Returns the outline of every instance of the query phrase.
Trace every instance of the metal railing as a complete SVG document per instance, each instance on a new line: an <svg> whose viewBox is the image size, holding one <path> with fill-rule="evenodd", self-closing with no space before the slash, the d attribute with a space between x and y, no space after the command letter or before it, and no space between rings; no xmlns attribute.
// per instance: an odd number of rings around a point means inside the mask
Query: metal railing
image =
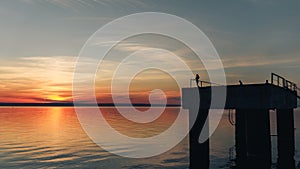
<svg viewBox="0 0 300 169"><path fill-rule="evenodd" d="M297 86L296 83L292 82L277 74L273 73L271 73L271 84L279 86L290 90L296 92L296 93L298 97L299 99L300 97L300 90Z"/></svg>
<svg viewBox="0 0 300 169"><path fill-rule="evenodd" d="M216 83L207 81L199 80L199 84L196 84L200 86L198 87L205 87L214 85L218 86L222 86L221 85ZM197 80L193 79L190 79L190 89L193 85L193 83L197 83L195 81Z"/></svg>
<svg viewBox="0 0 300 169"><path fill-rule="evenodd" d="M296 84L296 83L290 81L279 75L275 73L271 73L271 84L279 86L290 90L296 92L297 97L300 99L300 89ZM222 86L221 85L216 83L207 81L199 80L199 84L196 84L200 87L205 87L214 85L218 86ZM194 79L190 79L190 88L193 87L193 82L194 84L196 80Z"/></svg>

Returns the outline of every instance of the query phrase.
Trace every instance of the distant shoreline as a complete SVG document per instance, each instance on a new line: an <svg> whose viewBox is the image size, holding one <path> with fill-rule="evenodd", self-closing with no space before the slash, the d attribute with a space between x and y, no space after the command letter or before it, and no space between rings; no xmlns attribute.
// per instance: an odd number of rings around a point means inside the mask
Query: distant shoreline
<svg viewBox="0 0 300 169"><path fill-rule="evenodd" d="M75 107L73 106L80 107L95 107L95 105L90 103L77 103L75 106L74 103L73 103L67 102L69 103L0 103L0 107ZM130 104L121 103L117 104L111 103L98 103L97 106L100 107L128 107L132 106L139 107L181 107L181 105L179 104L169 104L165 105L159 104L151 104L133 103L132 105Z"/></svg>

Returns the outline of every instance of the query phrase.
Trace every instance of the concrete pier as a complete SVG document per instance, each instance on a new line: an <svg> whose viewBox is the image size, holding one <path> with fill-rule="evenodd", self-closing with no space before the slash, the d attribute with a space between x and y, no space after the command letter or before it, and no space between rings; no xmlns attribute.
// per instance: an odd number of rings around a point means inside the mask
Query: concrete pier
<svg viewBox="0 0 300 169"><path fill-rule="evenodd" d="M236 123L235 127L236 131L236 162L238 168L262 168L266 169L271 168L271 147L269 110L277 110L278 150L278 168L287 168L291 169L295 168L294 154L295 148L294 124L293 109L297 107L297 93L286 87L282 87L267 83L262 84L233 85L229 86L214 86L196 88L182 88L182 108L190 110L190 120L197 119L190 133L190 169L209 168L209 140L205 143L201 144L197 143L201 132L208 132L206 131L201 131L208 115L209 109L236 109ZM211 94L212 88L217 91L225 87L227 88L226 102L225 106L216 104L211 105ZM198 118L194 116L195 112L199 112Z"/></svg>

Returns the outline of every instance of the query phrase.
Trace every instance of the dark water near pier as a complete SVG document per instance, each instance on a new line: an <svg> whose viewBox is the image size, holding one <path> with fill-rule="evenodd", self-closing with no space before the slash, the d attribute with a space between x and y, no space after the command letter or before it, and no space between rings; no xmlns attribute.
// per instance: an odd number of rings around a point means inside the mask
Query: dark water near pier
<svg viewBox="0 0 300 169"><path fill-rule="evenodd" d="M131 169L147 168L151 169L156 168L165 168L169 169L188 168L189 162L189 154L188 139L186 138L179 144L168 152L155 157L140 159L130 159L111 154L92 142L83 130L79 123L75 112L73 108L54 107L34 108L17 108L7 107L5 108L0 108L0 168L91 168L116 169L120 168ZM211 138L210 142L211 148L211 168L230 168L231 163L230 159L234 157L234 127L228 121L228 112L225 112L218 128ZM163 116L155 123L147 124L146 129L142 130L133 123L128 121L122 121L116 114L116 110L112 107L101 108L110 124L119 131L129 136L136 137L148 137L158 134L168 128L177 116L178 108L167 108ZM295 157L297 164L300 160L300 109L297 109L295 113L296 150ZM272 134L276 134L276 120L275 113L271 111L271 130ZM273 162L276 163L276 156L277 152L276 147L276 137L272 137L272 144ZM182 121L182 127L188 127L187 121Z"/></svg>

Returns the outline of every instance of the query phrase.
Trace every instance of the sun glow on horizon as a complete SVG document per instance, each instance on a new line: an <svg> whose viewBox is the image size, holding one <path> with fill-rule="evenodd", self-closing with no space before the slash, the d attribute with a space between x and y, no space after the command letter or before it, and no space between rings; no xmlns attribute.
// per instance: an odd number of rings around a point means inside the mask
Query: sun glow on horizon
<svg viewBox="0 0 300 169"><path fill-rule="evenodd" d="M71 97L64 97L57 95L51 95L49 96L48 96L47 100L60 101L65 101L70 100Z"/></svg>

